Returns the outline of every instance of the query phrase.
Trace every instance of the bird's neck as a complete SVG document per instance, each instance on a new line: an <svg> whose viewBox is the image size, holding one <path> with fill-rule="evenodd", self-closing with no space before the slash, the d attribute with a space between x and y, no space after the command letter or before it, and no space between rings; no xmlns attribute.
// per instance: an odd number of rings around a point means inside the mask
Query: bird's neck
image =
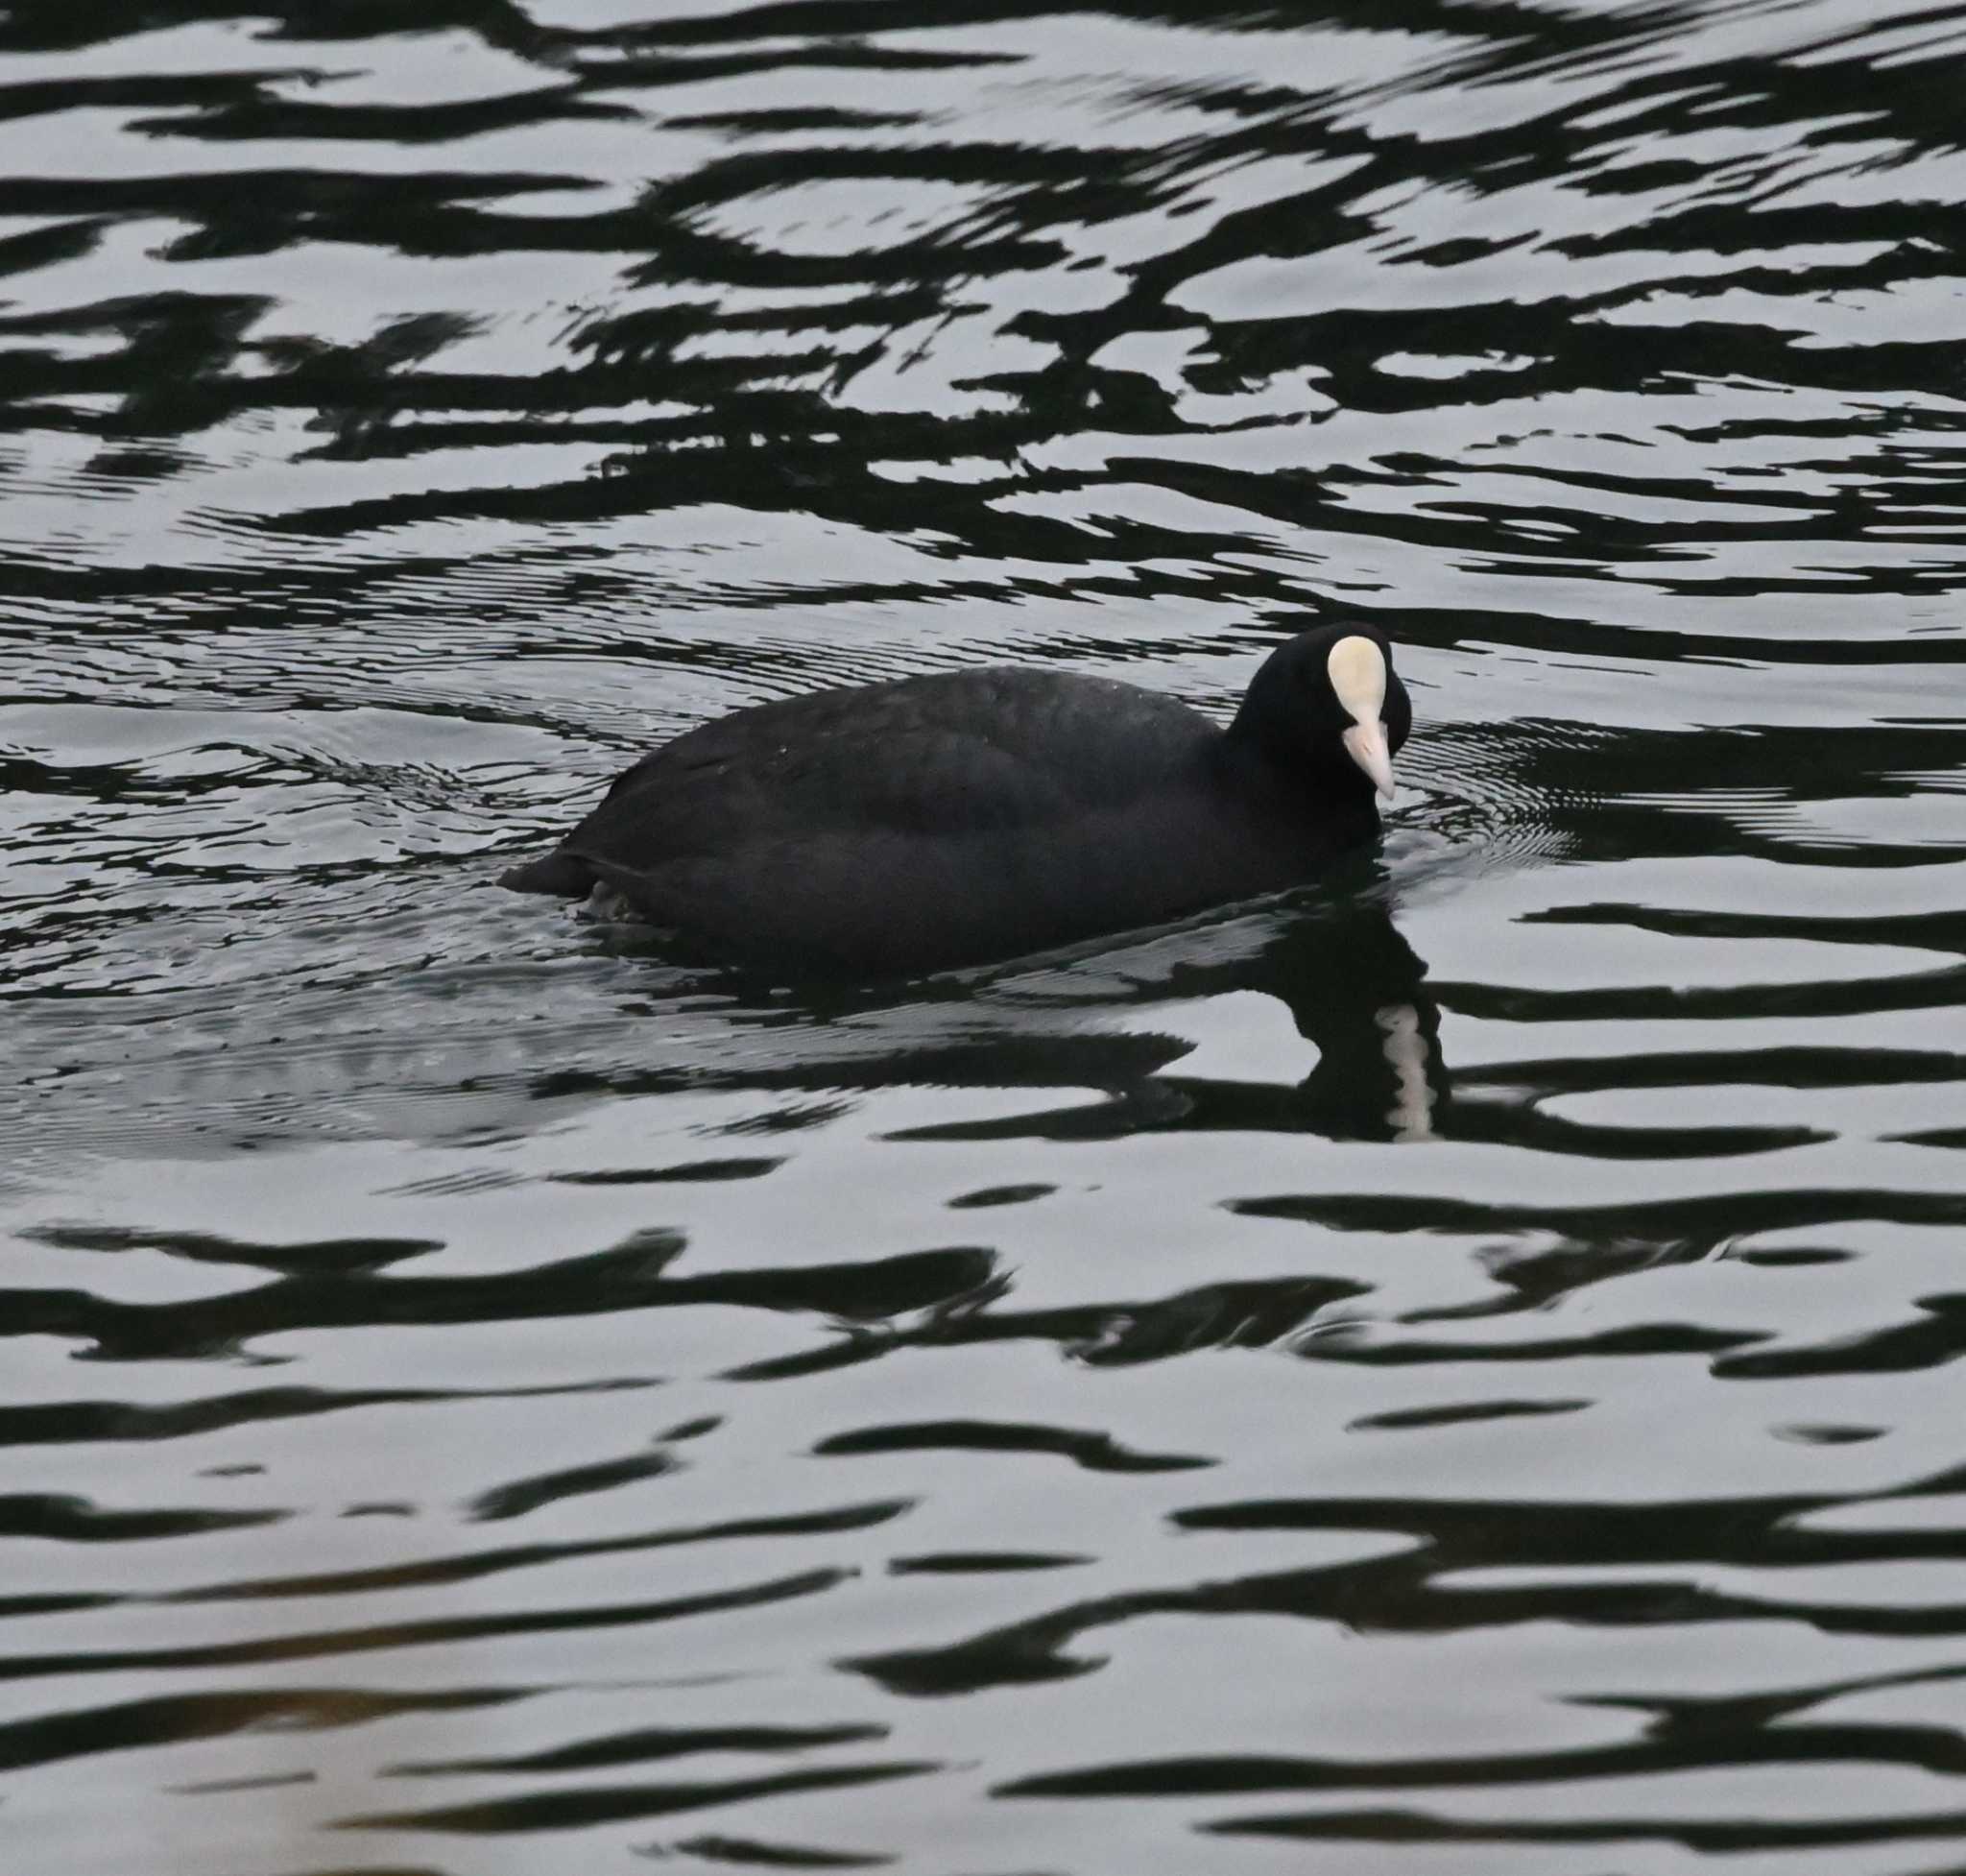
<svg viewBox="0 0 1966 1876"><path fill-rule="evenodd" d="M1330 810L1358 813L1377 819L1371 782L1351 761L1322 762L1307 757L1301 745L1282 751L1239 717L1220 737L1212 753L1221 781L1239 791L1285 804L1312 799Z"/></svg>

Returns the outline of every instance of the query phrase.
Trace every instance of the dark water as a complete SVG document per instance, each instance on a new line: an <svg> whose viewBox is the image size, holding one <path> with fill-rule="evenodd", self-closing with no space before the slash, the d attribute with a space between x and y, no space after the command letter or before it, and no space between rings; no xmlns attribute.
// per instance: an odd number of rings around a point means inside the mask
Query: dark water
<svg viewBox="0 0 1966 1876"><path fill-rule="evenodd" d="M539 0L18 0L0 11L0 734L7 1061L0 1095L0 1831L7 1868L84 1876L870 1867L951 1876L1313 1870L1362 1876L1937 1873L1966 1863L1966 7L1875 0L1403 0L1223 9ZM1393 633L1422 722L1384 854L1303 895L1055 959L826 997L692 969L489 883L653 735L819 684L1008 659L1120 675L1219 710L1277 636L1338 600Z"/></svg>

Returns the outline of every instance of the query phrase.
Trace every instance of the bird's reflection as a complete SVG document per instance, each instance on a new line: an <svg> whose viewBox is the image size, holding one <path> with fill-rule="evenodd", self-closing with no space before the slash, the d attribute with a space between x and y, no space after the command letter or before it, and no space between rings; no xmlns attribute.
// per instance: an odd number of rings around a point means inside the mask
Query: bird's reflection
<svg viewBox="0 0 1966 1876"><path fill-rule="evenodd" d="M1256 950L1181 972L1184 995L1258 991L1280 1000L1318 1059L1270 1122L1336 1138L1423 1141L1438 1137L1444 1118L1448 1084L1439 1050L1439 1011L1426 986L1427 967L1393 921L1388 883L1382 877L1355 891L1338 882L1278 908L1268 919L1266 938Z"/></svg>
<svg viewBox="0 0 1966 1876"><path fill-rule="evenodd" d="M1393 883L1378 861L1361 860L1315 886L1262 906L1062 956L899 983L851 985L726 971L712 1034L694 1022L668 1028L659 1077L682 1069L693 1080L777 1090L871 1091L908 1086L1102 1091L1107 1098L935 1127L935 1137L1081 1139L1141 1131L1235 1129L1314 1133L1328 1138L1421 1142L1440 1137L1447 1123L1448 1079L1439 1054L1439 1011L1427 988L1427 967L1393 921ZM1274 1001L1315 1058L1300 1070L1291 1047L1279 1068L1274 1047L1195 1046L1231 998ZM607 942L635 942L627 927Z"/></svg>

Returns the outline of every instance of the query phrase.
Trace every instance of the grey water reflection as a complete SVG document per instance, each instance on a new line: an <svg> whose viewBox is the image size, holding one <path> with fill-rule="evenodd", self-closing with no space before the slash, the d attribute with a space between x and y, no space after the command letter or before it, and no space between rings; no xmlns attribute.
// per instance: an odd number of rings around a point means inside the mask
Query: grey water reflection
<svg viewBox="0 0 1966 1876"><path fill-rule="evenodd" d="M1950 1870L1966 1822L1957 1358L1966 1344L1966 791L1959 7L1849 0L1109 7L402 0L391 5L22 0L0 12L0 1816L11 1869L470 1875L677 1866L1344 1874ZM1066 952L907 983L809 984L729 972L492 886L648 740L745 704L823 685L1005 659L1124 676L1222 712L1276 637L1330 603L1367 613L1396 639L1419 721L1384 848L1291 896Z"/></svg>

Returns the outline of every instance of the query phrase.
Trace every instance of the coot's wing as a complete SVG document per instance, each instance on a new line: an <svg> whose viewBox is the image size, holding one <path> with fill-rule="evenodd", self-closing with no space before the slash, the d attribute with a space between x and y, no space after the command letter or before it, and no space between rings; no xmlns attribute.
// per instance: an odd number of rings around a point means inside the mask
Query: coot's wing
<svg viewBox="0 0 1966 1876"><path fill-rule="evenodd" d="M852 833L896 833L931 837L1040 826L1138 796L1169 779L1211 733L1206 720L1178 703L1119 683L1022 669L991 669L809 694L749 710L707 724L659 748L617 779L599 806L565 839L563 853L642 867L669 859L727 853L747 845Z"/></svg>

